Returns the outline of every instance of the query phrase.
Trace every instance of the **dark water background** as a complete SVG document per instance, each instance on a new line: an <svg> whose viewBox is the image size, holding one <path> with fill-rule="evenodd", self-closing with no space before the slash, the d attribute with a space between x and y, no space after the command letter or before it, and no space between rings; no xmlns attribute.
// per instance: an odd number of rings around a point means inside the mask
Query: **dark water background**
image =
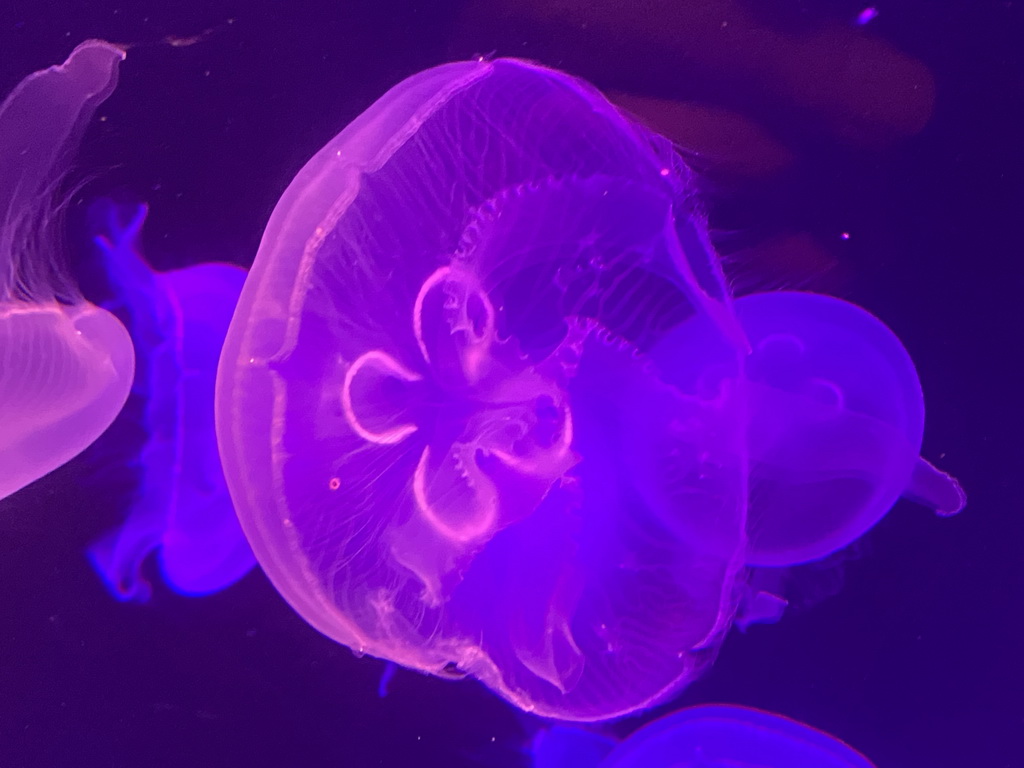
<svg viewBox="0 0 1024 768"><path fill-rule="evenodd" d="M602 89L723 106L773 136L789 155L784 171L737 179L708 173L712 220L726 248L750 248L768 242L813 243L813 279L876 312L901 336L920 368L929 409L924 454L962 480L970 502L961 517L942 521L906 504L896 508L838 569L798 575L815 604L773 625L730 636L712 672L684 693L674 706L713 701L752 705L792 716L846 739L884 768L1024 768L1024 511L1021 504L1024 414L1024 247L1024 6L1018 2L915 0L876 4L880 15L862 30L853 23L864 3L775 1L644 2L627 23L607 22L609 2L505 2L269 2L53 2L5 0L0 5L0 93L36 69L61 62L76 44L92 36L131 45L118 87L85 142L78 170L98 176L85 195L114 194L152 204L144 241L148 258L160 269L207 260L252 261L267 217L287 183L310 155L393 84L420 69L475 54L522 55L588 78ZM116 604L81 555L86 544L123 514L132 473L115 467L96 474L105 457L127 453L140 435L120 423L108 442L0 504L0 767L304 766L524 766L520 752L534 725L472 682L448 682L400 671L383 699L376 693L382 662L353 654L315 633L290 610L258 571L220 595L190 600L159 589L149 605ZM732 59L708 61L708 46L658 21L666 5L682 20L716 14L788 36L835 28L871 36L921 63L935 83L934 109L921 131L863 130L872 120L851 102L847 123L824 120L815 104L772 96L772 77L730 70ZM783 284L806 270L763 252L760 279ZM865 88L876 96L899 84L883 76ZM833 598L814 597L839 577L843 587ZM897 115L909 108L898 91L887 104ZM754 50L763 37L729 43ZM616 725L625 734L643 719Z"/></svg>

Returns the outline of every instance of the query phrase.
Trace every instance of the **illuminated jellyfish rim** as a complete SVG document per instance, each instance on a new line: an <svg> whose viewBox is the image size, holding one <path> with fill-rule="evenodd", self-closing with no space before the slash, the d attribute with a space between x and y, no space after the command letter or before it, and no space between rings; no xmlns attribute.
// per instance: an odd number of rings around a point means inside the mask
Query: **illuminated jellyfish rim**
<svg viewBox="0 0 1024 768"><path fill-rule="evenodd" d="M717 722L729 727L739 726L761 732L769 738L784 738L789 745L798 742L842 763L850 768L875 768L874 764L861 752L842 739L789 716L744 705L721 703L708 703L688 707L662 716L639 728L614 747L601 764L610 768L634 764L637 755L646 752L658 743L671 744L680 726L702 722ZM782 725L789 725L792 729L785 733L780 730Z"/></svg>
<svg viewBox="0 0 1024 768"><path fill-rule="evenodd" d="M268 222L261 244L305 240L299 259L258 259L251 269L237 306L276 305L287 320L282 323L252 323L228 335L222 352L216 390L217 428L221 457L232 496L253 509L261 509L260 515L240 515L241 524L266 575L301 616L318 631L360 654L388 656L389 646L368 637L337 608L305 559L286 562L280 547L272 542L284 534L294 553L302 551L287 509L278 502L282 495L275 492L271 511L241 479L243 462L253 474L269 477L276 491L283 487L279 447L266 452L249 449L237 427L264 418L270 446L282 446L286 387L271 365L296 349L301 314L314 264L326 238L356 198L360 189L360 177L382 168L431 116L462 92L493 73L497 63L480 59L446 64L418 73L396 85L314 155L290 183ZM466 671L524 711L545 714L525 691L514 689L479 644L470 645L455 640L433 646L427 653L417 648L415 657L404 664L438 672L455 657ZM713 298L701 287L689 297L730 337L749 349L744 333L731 314L731 298L717 262L713 276L722 296ZM691 658L674 678L640 702L591 716L567 717L563 711L551 716L583 722L614 719L666 700L683 686L699 662ZM270 415L245 411L233 392L254 368L268 381L274 407ZM649 136L588 83L571 78L609 120L631 135ZM398 130L374 141L358 141L358 136L370 137L386 111L408 103ZM503 62L561 79L569 77L552 69L521 60ZM342 156L339 148L356 142L372 146L357 161ZM698 283L678 243L673 243L673 258L681 272ZM292 285L287 307L271 295L273 287ZM713 628L704 642L710 644L725 632L732 618ZM686 234L699 240L700 247L712 251L705 234L695 230ZM732 584L723 584L723 604L731 603ZM234 377L226 371L237 365ZM418 91L422 98L408 97Z"/></svg>

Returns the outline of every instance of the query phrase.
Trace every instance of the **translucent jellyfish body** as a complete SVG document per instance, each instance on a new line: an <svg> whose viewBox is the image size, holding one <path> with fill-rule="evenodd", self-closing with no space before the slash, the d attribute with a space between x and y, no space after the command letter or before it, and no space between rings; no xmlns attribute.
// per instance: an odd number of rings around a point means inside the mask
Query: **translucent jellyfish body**
<svg viewBox="0 0 1024 768"><path fill-rule="evenodd" d="M882 322L854 304L827 296L796 292L776 292L741 296L733 306L753 350L745 360L749 490L747 562L752 565L781 566L817 560L851 543L879 520L903 494L947 516L960 511L966 499L956 482L919 457L924 427L924 402L914 364L898 339ZM721 381L735 381L735 357L720 348L715 328L697 316L663 336L650 354L665 381L703 397L714 397ZM634 457L651 472L672 476L671 468L652 464L658 458L641 443ZM653 479L644 488L658 487Z"/></svg>
<svg viewBox="0 0 1024 768"><path fill-rule="evenodd" d="M643 727L618 744L612 740L574 728L559 726L540 732L531 749L534 768L873 768L873 763L842 741L810 726L776 714L750 708L726 705L704 705L687 708L665 716Z"/></svg>
<svg viewBox="0 0 1024 768"><path fill-rule="evenodd" d="M734 307L694 198L693 179L670 145L620 113L587 83L519 60L456 63L426 71L396 86L319 152L290 184L271 217L227 336L217 379L217 433L228 485L253 552L280 592L315 628L354 649L435 674L472 674L520 708L568 720L601 720L642 709L677 692L710 663L746 592L749 470L780 460L767 439L751 457L747 441L770 434L756 424L746 368L760 359ZM692 382L669 363L692 340L699 354ZM779 503L764 507L762 528L784 523ZM808 411L800 400L784 415L800 420ZM781 548L758 534L761 550ZM787 390L762 386L780 401Z"/></svg>
<svg viewBox="0 0 1024 768"><path fill-rule="evenodd" d="M0 106L0 424L0 498L7 496L70 460L94 441L113 421L127 398L133 376L134 356L128 332L112 314L85 301L60 261L62 205L55 197L93 112L114 89L123 50L99 41L88 41L75 49L64 64L34 73L21 82Z"/></svg>
<svg viewBox="0 0 1024 768"><path fill-rule="evenodd" d="M100 232L95 238L120 310L127 319L139 360L134 389L144 401L144 427L149 435L139 456L140 481L125 523L90 546L90 557L113 594L120 599L146 600L151 589L141 570L144 559L156 549L162 577L171 588L183 594L207 594L233 584L253 567L255 560L240 528L225 483L215 442L213 406L214 382L221 345L245 277L245 269L230 264L208 263L162 273L154 272L140 255L139 237L147 210L145 206L120 207L102 200L92 209Z"/></svg>
<svg viewBox="0 0 1024 768"><path fill-rule="evenodd" d="M226 477L245 531L261 565L287 600L317 629L354 649L425 671L474 675L523 709L571 719L599 719L641 708L690 680L711 657L733 614L733 582L742 571L746 498L740 408L709 407L659 382L641 355L664 331L697 314L709 316L727 347L740 348L723 281L692 204L691 179L669 144L627 120L590 86L564 75L519 61L450 64L420 74L395 87L315 156L289 186L270 220L226 340L218 376L217 428ZM701 456L704 476L693 475L684 493L709 521L700 539L675 536L675 522L642 500L622 457L623 436L635 430L620 394L626 388L642 392L651 414L671 416L676 428L653 424L663 442Z"/></svg>

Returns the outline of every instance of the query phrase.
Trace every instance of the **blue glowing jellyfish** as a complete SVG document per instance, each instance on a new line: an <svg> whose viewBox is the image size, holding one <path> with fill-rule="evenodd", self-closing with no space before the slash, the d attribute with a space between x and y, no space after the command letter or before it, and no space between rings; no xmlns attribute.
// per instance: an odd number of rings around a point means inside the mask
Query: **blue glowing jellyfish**
<svg viewBox="0 0 1024 768"><path fill-rule="evenodd" d="M61 260L63 213L70 195L60 196L66 171L93 113L114 89L123 50L102 41L89 41L75 48L64 64L37 72L24 79L0 106L0 425L0 499L7 496L72 459L99 437L119 413L129 393L134 369L133 349L126 329L112 314L85 301Z"/></svg>
<svg viewBox="0 0 1024 768"><path fill-rule="evenodd" d="M256 557L282 595L318 630L355 650L435 674L474 675L515 705L545 716L591 722L637 711L673 695L712 661L743 600L748 565L799 561L856 536L909 486L915 498L947 497L917 478L913 403L887 408L916 385L898 359L890 387L826 365L818 350L848 330L864 363L890 351L863 317L803 317L801 300L780 295L763 313L737 311L708 238L690 172L668 142L624 116L587 83L524 61L461 62L429 70L400 83L324 147L293 180L272 215L227 336L217 378L217 433L229 489ZM798 383L773 374L774 336L806 357ZM868 462L862 455L876 431L879 444L900 434L910 446ZM816 488L833 470L867 485L866 496L845 499L846 484ZM795 530L833 501L836 532ZM840 420L819 435L809 424L828 414ZM790 324L776 334L771 323L788 312ZM933 485L952 488L952 481L934 471ZM786 518L786 493L801 504ZM748 547L748 504L755 515ZM842 441L859 440L852 456Z"/></svg>
<svg viewBox="0 0 1024 768"><path fill-rule="evenodd" d="M582 727L556 724L539 729L533 739L527 751L530 761L530 768L597 768L618 743L611 737Z"/></svg>
<svg viewBox="0 0 1024 768"><path fill-rule="evenodd" d="M618 744L611 739L576 728L557 726L539 732L531 747L532 768L875 768L869 760L842 741L810 726L779 715L751 708L727 705L701 705L687 708L667 715L643 727Z"/></svg>
<svg viewBox="0 0 1024 768"><path fill-rule="evenodd" d="M817 560L851 543L877 522L904 495L945 515L957 513L966 501L958 485L919 456L924 428L924 400L914 364L896 336L879 320L857 306L835 298L810 293L778 292L742 296L732 305L752 347L744 362L748 418L746 447L750 464L746 562L758 566L785 566ZM719 347L713 326L696 316L668 332L649 353L662 378L685 392L713 399L722 385L737 380L734 356ZM641 485L653 504L672 503L649 491L670 486L680 469L678 461L667 467L655 447L637 441L630 455L645 478ZM701 520L687 516L681 524L688 528Z"/></svg>
<svg viewBox="0 0 1024 768"><path fill-rule="evenodd" d="M140 255L140 232L148 210L143 204L126 208L101 199L93 209L101 233L94 237L118 303L125 315L140 359L134 389L145 401L145 427L149 436L138 460L141 478L127 521L92 545L88 554L113 594L121 599L146 600L151 589L140 568L148 554L157 549L161 573L166 583L179 593L197 595L217 591L237 581L253 567L255 560L240 528L224 480L215 440L213 405L214 381L221 345L245 277L245 270L232 264L208 263L162 273L154 272Z"/></svg>

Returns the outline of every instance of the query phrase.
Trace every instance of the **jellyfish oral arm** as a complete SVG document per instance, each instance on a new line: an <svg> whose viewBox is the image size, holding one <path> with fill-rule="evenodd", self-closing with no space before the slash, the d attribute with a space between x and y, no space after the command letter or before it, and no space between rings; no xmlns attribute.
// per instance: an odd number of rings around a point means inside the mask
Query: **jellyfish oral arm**
<svg viewBox="0 0 1024 768"><path fill-rule="evenodd" d="M954 515L960 512L966 504L966 495L956 479L938 469L925 459L919 457L914 466L908 487L902 494L903 498L934 510L936 514L945 517Z"/></svg>

